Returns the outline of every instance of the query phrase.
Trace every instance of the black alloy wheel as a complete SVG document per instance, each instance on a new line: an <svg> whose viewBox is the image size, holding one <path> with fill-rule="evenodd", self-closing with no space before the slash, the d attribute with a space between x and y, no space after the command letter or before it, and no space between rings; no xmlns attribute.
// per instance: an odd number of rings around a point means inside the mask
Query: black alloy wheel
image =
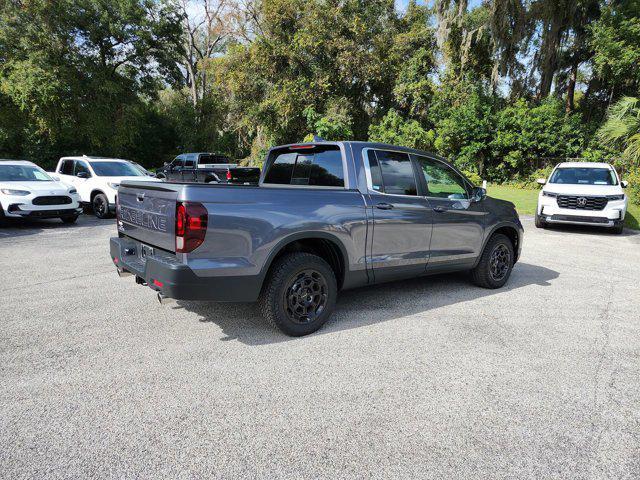
<svg viewBox="0 0 640 480"><path fill-rule="evenodd" d="M497 282L500 282L507 274L512 265L511 253L505 244L497 244L491 253L489 271L491 278Z"/></svg>
<svg viewBox="0 0 640 480"><path fill-rule="evenodd" d="M103 194L99 194L94 197L92 203L93 211L96 217L103 219L109 217L109 205L107 197Z"/></svg>
<svg viewBox="0 0 640 480"><path fill-rule="evenodd" d="M327 282L323 275L319 271L312 269L306 269L291 277L285 290L283 298L283 308L291 321L298 324L305 324L315 321L323 312L327 304L328 292Z"/></svg>

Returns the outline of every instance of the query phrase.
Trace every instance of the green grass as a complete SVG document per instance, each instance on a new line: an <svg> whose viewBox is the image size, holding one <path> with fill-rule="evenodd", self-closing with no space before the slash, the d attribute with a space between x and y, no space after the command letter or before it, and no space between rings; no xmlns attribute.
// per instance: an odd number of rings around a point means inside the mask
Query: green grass
<svg viewBox="0 0 640 480"><path fill-rule="evenodd" d="M526 214L531 215L535 214L537 204L538 190L521 189L509 186L493 185L488 185L488 195L492 197L509 201L514 203L517 211L521 214ZM626 227L640 231L640 206L635 204L630 203L627 212L625 219L625 223Z"/></svg>

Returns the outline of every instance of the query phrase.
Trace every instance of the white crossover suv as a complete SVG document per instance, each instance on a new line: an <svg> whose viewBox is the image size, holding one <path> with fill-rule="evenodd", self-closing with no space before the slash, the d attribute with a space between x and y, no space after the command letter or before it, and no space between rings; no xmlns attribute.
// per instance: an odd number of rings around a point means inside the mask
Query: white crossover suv
<svg viewBox="0 0 640 480"><path fill-rule="evenodd" d="M13 160L0 160L0 223L9 218L61 218L66 224L75 222L82 210L79 206L79 197L76 189L53 178L37 165L29 161Z"/></svg>
<svg viewBox="0 0 640 480"><path fill-rule="evenodd" d="M128 160L108 158L81 156L75 157L62 157L59 161L56 169L56 173L62 181L74 186L77 190L82 204L91 206L95 215L99 218L106 218L115 213L117 190L122 180L135 180L155 182L161 181L145 175Z"/></svg>
<svg viewBox="0 0 640 480"><path fill-rule="evenodd" d="M621 181L615 169L607 163L577 162L570 162L557 165L552 172L548 180L539 178L538 183L544 186L539 194L535 223L536 227L543 228L553 224L577 224L607 227L611 228L617 233L622 233L628 200L622 189L627 187L627 182Z"/></svg>

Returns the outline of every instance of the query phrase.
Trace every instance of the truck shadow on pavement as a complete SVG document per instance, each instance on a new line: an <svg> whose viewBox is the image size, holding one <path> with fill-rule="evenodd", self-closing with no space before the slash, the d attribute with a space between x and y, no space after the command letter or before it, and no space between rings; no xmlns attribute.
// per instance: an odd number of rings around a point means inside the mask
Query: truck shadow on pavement
<svg viewBox="0 0 640 480"><path fill-rule="evenodd" d="M334 333L344 330L363 327L421 313L456 303L470 301L503 293L532 285L549 286L551 281L558 277L559 273L545 267L523 263L517 263L508 282L502 289L492 290L480 288L470 283L469 276L467 272L424 277L344 291L339 294L333 317L324 327L312 335L321 335ZM222 341L236 340L248 345L262 345L296 340L270 327L262 318L256 304L229 304L180 301L173 308L186 310L198 314L201 322L211 322L216 324L222 329L225 336Z"/></svg>

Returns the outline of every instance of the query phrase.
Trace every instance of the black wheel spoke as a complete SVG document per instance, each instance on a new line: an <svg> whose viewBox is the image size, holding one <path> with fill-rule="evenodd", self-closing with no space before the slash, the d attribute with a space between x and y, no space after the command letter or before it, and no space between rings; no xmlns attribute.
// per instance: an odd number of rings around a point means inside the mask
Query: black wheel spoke
<svg viewBox="0 0 640 480"><path fill-rule="evenodd" d="M491 254L489 262L489 273L494 280L499 281L503 279L507 274L511 265L511 255L509 250L505 244L497 244Z"/></svg>
<svg viewBox="0 0 640 480"><path fill-rule="evenodd" d="M321 273L312 269L308 269L300 272L291 278L288 286L285 291L284 300L284 310L292 321L296 323L309 323L315 321L323 311L327 303L327 284L325 279Z"/></svg>

